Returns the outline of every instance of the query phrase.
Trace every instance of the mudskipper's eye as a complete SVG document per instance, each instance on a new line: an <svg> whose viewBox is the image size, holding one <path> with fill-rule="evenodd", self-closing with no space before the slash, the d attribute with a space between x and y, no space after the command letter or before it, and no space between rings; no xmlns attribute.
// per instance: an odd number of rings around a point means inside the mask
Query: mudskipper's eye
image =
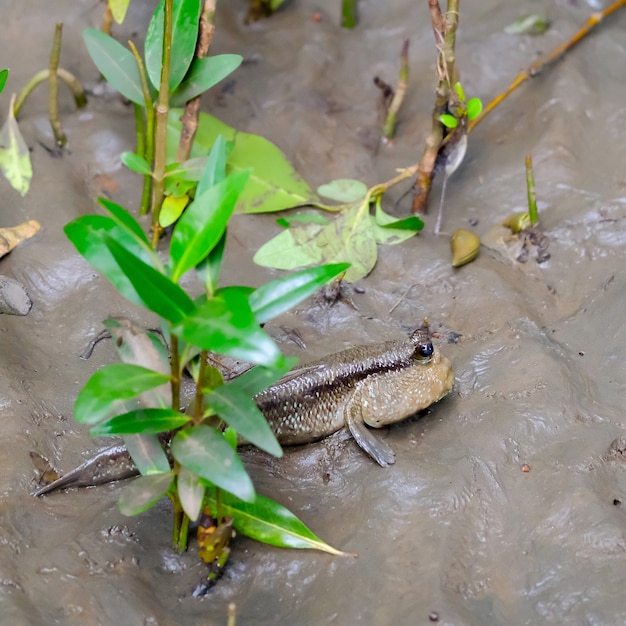
<svg viewBox="0 0 626 626"><path fill-rule="evenodd" d="M416 350L416 354L419 358L424 359L428 359L432 356L434 352L434 348L432 342L428 341L417 346Z"/></svg>

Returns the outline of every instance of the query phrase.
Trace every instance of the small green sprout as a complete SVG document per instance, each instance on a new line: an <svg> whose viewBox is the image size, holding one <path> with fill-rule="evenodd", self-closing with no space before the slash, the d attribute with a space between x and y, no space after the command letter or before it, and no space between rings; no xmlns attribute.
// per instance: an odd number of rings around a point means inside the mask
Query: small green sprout
<svg viewBox="0 0 626 626"><path fill-rule="evenodd" d="M461 119L466 118L470 121L479 116L482 110L482 103L480 99L476 97L467 100L461 83L457 82L454 86L458 99L458 105L455 106L455 114L445 113L439 116L439 119L443 125L450 129L454 129L458 126Z"/></svg>

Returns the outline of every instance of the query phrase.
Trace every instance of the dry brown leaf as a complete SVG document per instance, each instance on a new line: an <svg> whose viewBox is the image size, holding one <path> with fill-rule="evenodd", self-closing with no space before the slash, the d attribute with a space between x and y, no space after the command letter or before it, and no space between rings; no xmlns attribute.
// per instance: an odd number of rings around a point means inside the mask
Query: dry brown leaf
<svg viewBox="0 0 626 626"><path fill-rule="evenodd" d="M35 220L30 220L13 227L0 228L0 258L8 253L20 243L25 240L33 236L40 230L41 226L39 222Z"/></svg>

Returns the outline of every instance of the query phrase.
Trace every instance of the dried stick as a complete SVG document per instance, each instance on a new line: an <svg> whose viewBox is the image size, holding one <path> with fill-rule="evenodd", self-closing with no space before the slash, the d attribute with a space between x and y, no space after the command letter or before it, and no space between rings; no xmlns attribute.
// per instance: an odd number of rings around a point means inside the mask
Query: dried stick
<svg viewBox="0 0 626 626"><path fill-rule="evenodd" d="M480 115L469 122L468 129L469 134L477 124L523 83L530 78L535 76L547 65L552 63L581 40L596 26L605 18L620 8L626 6L626 0L618 0L603 11L593 13L575 35L568 41L558 46L547 55L537 60L528 67L518 74L506 91L502 93L492 100L483 110Z"/></svg>
<svg viewBox="0 0 626 626"><path fill-rule="evenodd" d="M413 186L413 213L426 213L436 160L444 138L444 127L440 120L440 115L447 112L447 107L451 92L451 88L455 77L455 41L459 15L459 0L448 0L446 16L441 13L438 0L429 0L429 4L432 26L438 51L438 62L437 66L438 78L435 105L433 109L431 130L425 142L425 149L421 160L418 166L417 178Z"/></svg>
<svg viewBox="0 0 626 626"><path fill-rule="evenodd" d="M198 126L200 102L200 96L196 96L186 104L185 109L181 117L182 127L177 153L176 160L180 163L188 159L190 154L193 143ZM203 9L200 18L198 42L196 48L196 58L205 58L208 54L215 30L214 19L216 0L205 0Z"/></svg>
<svg viewBox="0 0 626 626"><path fill-rule="evenodd" d="M386 140L391 141L394 135L397 115L405 96L409 75L409 64L408 59L409 41L407 38L403 44L401 55L401 64L399 78L398 82L387 111L383 128L383 134Z"/></svg>

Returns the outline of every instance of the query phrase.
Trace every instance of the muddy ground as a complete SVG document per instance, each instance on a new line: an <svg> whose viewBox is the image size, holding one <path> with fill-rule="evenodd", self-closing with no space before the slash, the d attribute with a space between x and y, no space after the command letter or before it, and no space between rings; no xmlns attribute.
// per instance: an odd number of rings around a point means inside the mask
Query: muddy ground
<svg viewBox="0 0 626 626"><path fill-rule="evenodd" d="M191 595L204 570L194 553L178 555L169 548L171 513L165 502L138 518L123 518L116 507L119 484L32 499L36 480L29 452L38 451L64 472L102 446L72 420L72 406L79 389L97 368L115 359L111 345L100 344L88 362L78 357L112 314L151 324L83 261L64 237L62 226L77 216L96 211L95 198L103 194L130 208L138 204L140 180L120 166L119 152L133 148L133 113L113 95L92 96L86 109L77 113L64 88L60 109L70 145L56 156L46 117L47 90L40 88L25 106L19 123L32 152L35 175L30 193L23 199L1 179L0 227L37 218L43 231L0 261L0 272L24 283L34 303L28 317L0 316L0 614L3 625L118 625L225 624L228 603L237 603L238 624L426 624L436 617L445 625L582 624L614 626L626 622L626 451L623 397L626 386L625 260L626 224L626 107L624 103L626 11L621 11L553 67L522 88L473 132L464 165L448 184L445 230L472 226L487 243L476 262L457 271L450 267L447 239L432 235L432 216L420 236L396 247L380 248L379 264L353 297L356 309L342 303L329 310L309 304L268 327L279 340L295 327L307 342L307 359L347 346L402 336L427 314L457 372L454 393L430 411L378 433L397 451L397 463L386 470L375 465L345 435L288 451L281 461L253 452L244 456L259 490L293 509L321 538L359 558L275 549L238 537L224 578L204 600ZM433 102L434 51L426 2L362 0L360 28L348 33L338 27L339 2L294 1L270 21L244 27L244 1L220 2L213 53L238 52L247 60L230 80L204 97L203 108L242 130L263 134L280 147L313 186L338 177L355 177L372 184L419 160ZM463 3L457 53L465 90L487 101L506 87L516 72L572 34L597 5L578 0L502 2ZM99 25L103 5L94 0L1 2L0 65L12 70L1 108L6 115L9 95L46 64L54 21L65 22L62 64L94 89L98 76L81 42L82 28ZM541 264L512 262L491 231L507 214L525 207L524 155L533 154L541 221L550 240L551 260ZM278 230L273 216L237 216L230 228L224 282L258 285L279 274L253 265L253 252ZM394 146L381 146L374 74L395 82L401 41L410 36L411 79ZM552 15L553 27L542 37L513 37L502 30L518 16L544 8ZM154 3L134 0L126 23L115 31L121 41L144 32ZM385 208L401 217L409 212L409 199L393 204L406 188L395 190ZM300 348L285 340L284 352L301 355Z"/></svg>

